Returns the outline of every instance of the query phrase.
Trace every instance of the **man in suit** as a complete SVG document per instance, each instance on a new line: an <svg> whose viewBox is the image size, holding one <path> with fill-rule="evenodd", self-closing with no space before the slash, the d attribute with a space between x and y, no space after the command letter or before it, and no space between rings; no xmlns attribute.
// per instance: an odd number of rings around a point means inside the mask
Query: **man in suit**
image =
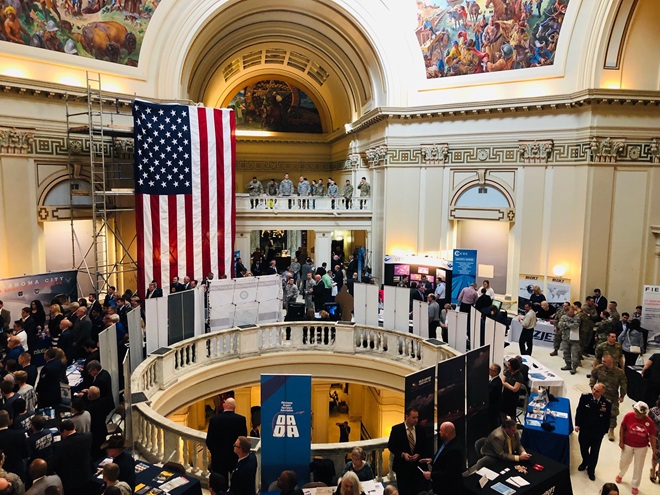
<svg viewBox="0 0 660 495"><path fill-rule="evenodd" d="M491 431L498 427L501 423L500 406L502 391L501 366L493 362L489 367L489 400L488 407L489 429Z"/></svg>
<svg viewBox="0 0 660 495"><path fill-rule="evenodd" d="M27 335L27 351L33 352L36 348L38 337L38 332L36 320L31 316L31 307L24 307L21 311L21 319L23 322L23 328Z"/></svg>
<svg viewBox="0 0 660 495"><path fill-rule="evenodd" d="M179 292L183 290L183 284L180 283L179 280L178 276L174 276L172 280L172 283L170 287L170 293Z"/></svg>
<svg viewBox="0 0 660 495"><path fill-rule="evenodd" d="M426 489L426 480L418 468L421 459L430 457L431 447L422 427L418 425L419 417L419 410L409 407L405 410L405 418L403 423L392 426L388 444L388 448L393 458L393 469L396 474L398 491L402 495L415 495Z"/></svg>
<svg viewBox="0 0 660 495"><path fill-rule="evenodd" d="M36 389L38 396L38 404L39 408L52 407L58 406L61 400L60 381L64 371L63 368L64 366L61 360L57 358L57 354L54 348L50 348L44 353L45 363L40 372L40 377Z"/></svg>
<svg viewBox="0 0 660 495"><path fill-rule="evenodd" d="M481 453L485 459L499 460L503 460L517 463L521 461L525 461L531 458L531 455L527 453L521 443L515 420L511 419L507 419L503 421L502 426L497 428L491 432L482 448Z"/></svg>
<svg viewBox="0 0 660 495"><path fill-rule="evenodd" d="M432 488L434 495L451 495L463 493L463 480L462 473L465 469L465 455L464 451L456 437L456 433L455 426L450 422L443 422L440 427L440 439L441 443L431 463L431 471L424 471L424 477L431 482Z"/></svg>
<svg viewBox="0 0 660 495"><path fill-rule="evenodd" d="M53 454L48 461L48 465L61 479L64 489L64 495L76 495L88 493L89 481L92 474L92 462L90 453L92 438L90 433L82 433L76 432L74 423L70 420L64 420L61 426L61 435L62 439L56 446Z"/></svg>
<svg viewBox="0 0 660 495"><path fill-rule="evenodd" d="M9 428L10 424L10 414L3 408L0 412L0 450L4 451L5 459L3 469L9 472L14 473L20 477L25 479L25 464L29 457L28 445L24 430Z"/></svg>
<svg viewBox="0 0 660 495"><path fill-rule="evenodd" d="M617 337L629 329L630 325L630 316L628 312L623 312L619 321L615 325L614 329Z"/></svg>
<svg viewBox="0 0 660 495"><path fill-rule="evenodd" d="M190 277L186 276L184 276L181 290L189 290L193 288L191 284L191 280Z"/></svg>
<svg viewBox="0 0 660 495"><path fill-rule="evenodd" d="M99 388L100 394L100 398L108 402L108 407L110 410L114 408L114 401L112 393L112 379L108 371L103 369L100 362L95 360L88 362L86 367L89 378L86 386L95 386ZM83 388L82 393L89 391Z"/></svg>
<svg viewBox="0 0 660 495"><path fill-rule="evenodd" d="M608 432L612 405L610 401L604 397L605 387L602 383L596 383L592 388L592 393L581 394L575 417L575 431L579 433L579 442L582 462L578 468L579 472L586 470L590 480L595 481L595 469L597 464L602 438Z"/></svg>
<svg viewBox="0 0 660 495"><path fill-rule="evenodd" d="M148 288L145 298L145 299L162 297L163 295L162 289L158 287L156 281L152 281L149 285Z"/></svg>
<svg viewBox="0 0 660 495"><path fill-rule="evenodd" d="M603 296L600 289L596 288L593 293L594 302L597 308L597 313L599 316L602 312L607 310L608 306L608 302L607 297Z"/></svg>
<svg viewBox="0 0 660 495"><path fill-rule="evenodd" d="M423 287L415 282L412 282L410 288L410 292L409 311L412 312L413 308L413 301L417 300L425 303L426 299L424 287Z"/></svg>
<svg viewBox="0 0 660 495"><path fill-rule="evenodd" d="M211 454L211 470L219 473L227 479L236 466L238 458L234 450L234 443L239 436L247 436L246 418L239 414L235 413L236 405L234 398L227 398L223 404L223 412L211 418L207 433L206 444Z"/></svg>
<svg viewBox="0 0 660 495"><path fill-rule="evenodd" d="M43 459L37 458L29 466L29 475L32 481L32 485L30 489L25 492L25 495L43 495L46 489L51 486L55 486L59 488L60 492L63 489L62 482L59 476L55 474L53 475L47 475L48 467L47 462Z"/></svg>
<svg viewBox="0 0 660 495"><path fill-rule="evenodd" d="M92 339L92 334L93 322L87 314L87 308L82 306L76 310L77 319L74 323L72 330L74 353L74 359L85 358L84 344L89 340Z"/></svg>
<svg viewBox="0 0 660 495"><path fill-rule="evenodd" d="M116 302L114 300L114 296L116 291L116 287L114 286L109 286L108 289L107 293L105 296L103 304L104 307L112 306L116 306Z"/></svg>
<svg viewBox="0 0 660 495"><path fill-rule="evenodd" d="M255 495L255 481L257 469L257 460L255 454L250 451L251 447L250 440L245 436L239 436L233 445L234 451L238 456L236 468L231 472L230 489L230 493L234 495Z"/></svg>

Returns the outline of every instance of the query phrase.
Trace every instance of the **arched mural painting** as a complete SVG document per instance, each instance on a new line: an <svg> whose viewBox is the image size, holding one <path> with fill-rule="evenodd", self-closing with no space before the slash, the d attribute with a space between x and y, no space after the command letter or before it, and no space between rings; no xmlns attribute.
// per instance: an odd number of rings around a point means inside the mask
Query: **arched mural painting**
<svg viewBox="0 0 660 495"><path fill-rule="evenodd" d="M137 66L143 38L150 20L161 0L0 0L0 41L32 46L59 52L133 66Z"/></svg>
<svg viewBox="0 0 660 495"><path fill-rule="evenodd" d="M552 65L562 25L570 0L417 0L417 24L416 35L424 56L427 78L433 78L509 70Z"/></svg>
<svg viewBox="0 0 660 495"><path fill-rule="evenodd" d="M236 111L237 130L261 130L277 132L323 133L322 125L318 109L311 99L300 89L286 82L271 79L259 81L242 89L235 94L228 106Z"/></svg>

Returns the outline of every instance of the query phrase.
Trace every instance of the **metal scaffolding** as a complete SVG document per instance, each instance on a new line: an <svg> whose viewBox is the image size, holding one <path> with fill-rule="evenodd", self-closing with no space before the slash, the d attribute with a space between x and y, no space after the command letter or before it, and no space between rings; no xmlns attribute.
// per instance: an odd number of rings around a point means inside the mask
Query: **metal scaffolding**
<svg viewBox="0 0 660 495"><path fill-rule="evenodd" d="M87 72L86 77L87 89L86 94L66 95L66 113L68 160L70 191L70 214L72 253L72 267L87 274L93 289L97 294L106 293L109 285L118 285L124 274L137 271L137 263L130 250L135 241L136 235L134 228L128 230L123 223L122 213L134 211L133 156L133 132L130 100L104 97L102 89L101 75ZM76 247L82 254L83 248L76 230L76 219L92 219L93 233L91 244L77 260ZM80 179L88 181L91 187L89 191L82 190L74 183ZM93 264L88 263L87 258L93 253Z"/></svg>

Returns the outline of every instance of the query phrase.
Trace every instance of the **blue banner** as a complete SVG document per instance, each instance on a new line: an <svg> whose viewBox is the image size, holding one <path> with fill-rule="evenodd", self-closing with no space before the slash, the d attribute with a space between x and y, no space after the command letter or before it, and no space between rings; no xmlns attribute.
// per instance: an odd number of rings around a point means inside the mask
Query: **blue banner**
<svg viewBox="0 0 660 495"><path fill-rule="evenodd" d="M261 416L262 420L261 443L261 458L262 490L267 491L270 483L277 480L283 470L294 470L298 476L298 487L309 481L309 467L311 460L311 375L269 375L261 374Z"/></svg>
<svg viewBox="0 0 660 495"><path fill-rule="evenodd" d="M452 285L451 300L452 304L456 304L461 290L472 283L476 282L477 272L477 250L455 249L453 252L453 268Z"/></svg>

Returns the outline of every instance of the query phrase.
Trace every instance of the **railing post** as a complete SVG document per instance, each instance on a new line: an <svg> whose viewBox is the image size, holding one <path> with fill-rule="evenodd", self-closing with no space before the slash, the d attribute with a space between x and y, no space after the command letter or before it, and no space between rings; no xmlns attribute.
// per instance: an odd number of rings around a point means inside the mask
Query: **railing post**
<svg viewBox="0 0 660 495"><path fill-rule="evenodd" d="M334 352L353 354L355 353L355 335L356 325L339 324L335 325L336 332L335 337Z"/></svg>
<svg viewBox="0 0 660 495"><path fill-rule="evenodd" d="M177 382L177 378L175 375L175 353L178 352L170 348L169 350L156 356L156 381L158 388L162 390Z"/></svg>

